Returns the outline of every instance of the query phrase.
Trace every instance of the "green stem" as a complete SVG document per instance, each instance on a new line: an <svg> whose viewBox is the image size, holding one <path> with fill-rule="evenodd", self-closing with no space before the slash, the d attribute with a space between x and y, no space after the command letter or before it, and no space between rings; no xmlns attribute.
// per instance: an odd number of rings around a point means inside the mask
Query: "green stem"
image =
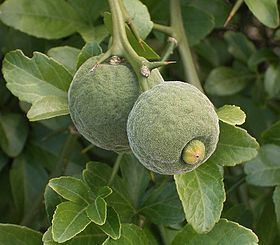
<svg viewBox="0 0 280 245"><path fill-rule="evenodd" d="M123 155L123 153L119 153L119 154L114 164L114 165L110 178L108 182L108 185L112 184L113 181L119 169L120 165Z"/></svg>
<svg viewBox="0 0 280 245"><path fill-rule="evenodd" d="M139 56L131 46L127 37L125 27L125 18L122 9L121 0L108 0L112 16L113 27L112 44L111 48L113 55L116 55L125 57L132 67L139 81L141 87L143 91L149 90L147 80L141 73L141 68L143 64L147 60L144 58Z"/></svg>
<svg viewBox="0 0 280 245"><path fill-rule="evenodd" d="M170 36L174 37L175 33L174 35L174 32L170 26L161 25L161 24L154 23L153 26L154 29L161 32L165 33Z"/></svg>
<svg viewBox="0 0 280 245"><path fill-rule="evenodd" d="M174 36L178 42L179 51L182 62L184 67L185 77L186 77L188 82L189 82L195 86L203 92L203 90L196 70L194 62L189 45L184 26L181 11L180 0L170 0L171 18L171 28L174 30L175 36Z"/></svg>

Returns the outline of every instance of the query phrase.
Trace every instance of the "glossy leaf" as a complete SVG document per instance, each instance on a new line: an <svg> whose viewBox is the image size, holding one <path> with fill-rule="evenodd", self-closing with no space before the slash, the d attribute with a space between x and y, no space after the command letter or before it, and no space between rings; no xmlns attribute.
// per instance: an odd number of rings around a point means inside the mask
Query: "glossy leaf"
<svg viewBox="0 0 280 245"><path fill-rule="evenodd" d="M228 124L233 125L240 125L244 123L246 118L246 114L242 111L240 107L233 105L226 105L222 107L221 107L217 110L217 114L220 120Z"/></svg>
<svg viewBox="0 0 280 245"><path fill-rule="evenodd" d="M101 226L99 226L100 229L113 239L119 239L121 235L121 226L120 219L118 214L112 207L108 207L107 212L107 218L105 224Z"/></svg>
<svg viewBox="0 0 280 245"><path fill-rule="evenodd" d="M275 28L279 26L279 13L278 9L277 0L263 0L259 1L249 0L245 0L245 2L249 8L250 10L262 23L271 28Z"/></svg>
<svg viewBox="0 0 280 245"><path fill-rule="evenodd" d="M4 2L1 6L0 11L0 18L5 24L28 34L38 37L50 39L56 39L64 37L69 35L75 32L77 28L83 24L73 8L69 4L63 0L20 0L22 1L14 0L9 0Z"/></svg>
<svg viewBox="0 0 280 245"><path fill-rule="evenodd" d="M92 203L87 207L86 211L88 218L90 218L92 222L93 222L99 225L103 225L105 223L107 214L107 205L105 201L102 197L98 196L93 203Z"/></svg>
<svg viewBox="0 0 280 245"><path fill-rule="evenodd" d="M0 244L10 245L14 244L27 245L36 245L41 244L42 235L41 233L26 227L12 224L0 224Z"/></svg>
<svg viewBox="0 0 280 245"><path fill-rule="evenodd" d="M176 186L172 183L163 183L149 190L144 198L142 206L140 209L144 216L149 218L153 223L158 224L170 225L179 223L184 220L184 214L182 206L176 190Z"/></svg>
<svg viewBox="0 0 280 245"><path fill-rule="evenodd" d="M211 157L211 161L223 166L234 166L250 160L256 156L259 146L256 140L251 136L247 132L247 131L241 128L237 127L221 122L220 125L220 133L219 140L216 151L214 153Z"/></svg>
<svg viewBox="0 0 280 245"><path fill-rule="evenodd" d="M265 145L261 147L259 152L256 158L246 163L245 168L245 172L247 175L246 179L248 183L255 185L262 186L272 186L280 184L280 147L275 145Z"/></svg>
<svg viewBox="0 0 280 245"><path fill-rule="evenodd" d="M11 157L15 157L20 154L23 148L27 138L28 134L28 127L26 119L20 114L10 113L8 114L1 114L0 117L0 145L2 149L7 155Z"/></svg>
<svg viewBox="0 0 280 245"><path fill-rule="evenodd" d="M89 203L89 191L87 187L82 181L82 180L72 177L68 176L63 176L58 178L54 178L49 181L49 186L60 195L65 199L73 202L80 203L84 204L84 205Z"/></svg>
<svg viewBox="0 0 280 245"><path fill-rule="evenodd" d="M192 226L197 233L203 233L208 232L214 227L215 223L219 221L225 199L225 192L223 182L223 174L220 168L213 162L208 161L196 169L188 173L176 175L174 175L177 190L183 206L187 222Z"/></svg>
<svg viewBox="0 0 280 245"><path fill-rule="evenodd" d="M52 232L54 241L59 242L57 243L62 243L69 240L84 230L91 221L90 220L87 216L86 213L86 207L83 206L75 203L69 202L64 202L58 205L55 211L52 222Z"/></svg>
<svg viewBox="0 0 280 245"><path fill-rule="evenodd" d="M236 223L225 219L221 219L209 233L205 234L199 234L194 231L190 225L186 225L184 229L176 236L172 243L172 245L206 244L211 245L221 244L226 245L239 244L243 244L258 245L258 238L251 230L240 225Z"/></svg>

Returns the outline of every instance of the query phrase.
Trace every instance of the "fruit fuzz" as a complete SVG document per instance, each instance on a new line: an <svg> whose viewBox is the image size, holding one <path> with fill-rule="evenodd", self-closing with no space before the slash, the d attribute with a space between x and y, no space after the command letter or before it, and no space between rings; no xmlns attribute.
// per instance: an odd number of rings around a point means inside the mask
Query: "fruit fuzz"
<svg viewBox="0 0 280 245"><path fill-rule="evenodd" d="M93 144L101 148L118 152L129 151L130 149L127 138L126 127L128 115L134 104L141 92L138 81L134 72L129 64L124 61L120 62L116 62L116 56L114 56L107 62L96 65L101 56L97 56L89 59L82 65L76 73L70 86L68 97L70 114L74 124L81 135ZM156 68L147 79L149 86L151 87L164 81Z"/></svg>
<svg viewBox="0 0 280 245"><path fill-rule="evenodd" d="M186 83L175 81L170 82L165 82L156 86L140 95L129 115L127 127L128 138L132 150L135 155L142 164L149 169L158 173L172 175L191 171L203 163L209 158L216 148L219 136L219 121L213 105L210 101L202 92L192 85Z"/></svg>

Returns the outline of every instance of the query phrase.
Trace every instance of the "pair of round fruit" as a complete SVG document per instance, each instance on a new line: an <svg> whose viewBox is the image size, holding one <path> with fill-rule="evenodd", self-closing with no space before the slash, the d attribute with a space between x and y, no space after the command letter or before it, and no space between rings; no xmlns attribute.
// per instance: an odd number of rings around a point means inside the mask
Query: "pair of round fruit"
<svg viewBox="0 0 280 245"><path fill-rule="evenodd" d="M157 69L153 70L147 80L151 89L141 94L141 92L137 78L130 65L124 62L116 63L105 62L92 69L98 60L98 56L89 59L80 67L74 77L69 90L69 107L71 117L78 131L93 144L101 148L118 152L132 151L141 163L150 170L163 174L173 175L187 172L192 170L207 160L215 150L218 140L219 130L218 119L213 105L205 95L192 85L177 81L165 82Z"/></svg>

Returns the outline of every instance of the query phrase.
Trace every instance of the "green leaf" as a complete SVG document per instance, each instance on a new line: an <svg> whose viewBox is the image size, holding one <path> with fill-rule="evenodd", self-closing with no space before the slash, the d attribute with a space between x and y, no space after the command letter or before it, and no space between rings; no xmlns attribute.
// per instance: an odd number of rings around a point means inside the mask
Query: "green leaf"
<svg viewBox="0 0 280 245"><path fill-rule="evenodd" d="M230 11L230 4L222 0L211 0L211 3L209 4L204 1L206 0L185 0L185 2L194 6L202 10L203 10L209 14L213 15L213 16L215 20L215 27L223 27L223 26Z"/></svg>
<svg viewBox="0 0 280 245"><path fill-rule="evenodd" d="M275 145L265 145L261 147L257 157L245 164L245 172L247 175L246 179L248 183L259 186L272 186L280 184L280 147Z"/></svg>
<svg viewBox="0 0 280 245"><path fill-rule="evenodd" d="M89 224L84 231L81 232L71 239L62 244L65 245L82 245L86 244L95 245L100 245L107 237L98 227L93 224ZM55 242L52 237L52 227L49 227L48 229L43 236L42 242L43 240L44 245L59 245L59 243Z"/></svg>
<svg viewBox="0 0 280 245"><path fill-rule="evenodd" d="M246 72L234 69L230 67L217 67L211 71L207 79L205 84L205 88L208 93L213 95L224 96L232 95L237 93L246 87L246 85L256 76L248 71L246 71Z"/></svg>
<svg viewBox="0 0 280 245"><path fill-rule="evenodd" d="M223 182L223 174L219 166L212 162L208 161L196 169L190 172L184 174L174 175L177 190L183 206L187 222L190 223L197 233L201 233L208 232L214 227L215 223L219 221L225 199L225 192Z"/></svg>
<svg viewBox="0 0 280 245"><path fill-rule="evenodd" d="M88 59L94 56L97 56L101 54L102 52L102 50L98 43L94 42L93 43L89 43L85 44L85 45L80 52L78 56L78 60L76 65L78 69L87 59Z"/></svg>
<svg viewBox="0 0 280 245"><path fill-rule="evenodd" d="M217 110L217 114L220 120L228 124L233 125L240 125L244 123L246 118L246 114L242 111L240 107L233 105L223 105L225 106L221 107Z"/></svg>
<svg viewBox="0 0 280 245"><path fill-rule="evenodd" d="M99 225L103 225L105 223L107 214L107 205L105 201L102 197L98 196L93 203L92 203L88 206L86 211L88 218L90 218L92 222L93 222Z"/></svg>
<svg viewBox="0 0 280 245"><path fill-rule="evenodd" d="M8 114L1 114L0 117L0 145L2 149L7 155L11 157L15 157L20 154L25 144L27 138L28 132L28 125L26 119L20 114L10 113Z"/></svg>
<svg viewBox="0 0 280 245"><path fill-rule="evenodd" d="M153 27L153 23L151 20L149 12L147 8L141 1L137 0L124 0L123 2L127 11L132 22L135 26L141 38L144 40L148 35L151 31Z"/></svg>
<svg viewBox="0 0 280 245"><path fill-rule="evenodd" d="M58 205L64 201L65 201L63 198L47 185L45 189L44 196L45 209L48 217L48 220L51 222L53 215L55 211L57 205Z"/></svg>
<svg viewBox="0 0 280 245"><path fill-rule="evenodd" d="M180 200L177 193L175 184L173 183L163 183L158 186L154 187L149 190L144 198L142 206L140 208L140 212L152 222L156 224L160 224L169 225L180 223L184 220L184 214Z"/></svg>
<svg viewBox="0 0 280 245"><path fill-rule="evenodd" d="M86 26L82 28L79 29L79 32L86 43L90 43L94 42L99 43L103 41L108 35L109 34L107 29L105 25L101 25L93 27L91 26Z"/></svg>
<svg viewBox="0 0 280 245"><path fill-rule="evenodd" d="M215 162L217 164L224 166L234 166L250 160L256 156L259 146L256 140L251 136L247 132L247 131L241 128L237 127L221 122L220 125L220 133L218 145L216 150L211 157L211 162Z"/></svg>
<svg viewBox="0 0 280 245"><path fill-rule="evenodd" d="M36 157L33 152L33 148L29 146L26 150L13 161L12 168L10 171L10 181L12 192L16 207L20 215L21 216L25 215L26 216L34 211L38 202L41 202L42 194L43 193L48 180L48 175L45 169L43 168L42 163L43 160L37 161Z"/></svg>
<svg viewBox="0 0 280 245"><path fill-rule="evenodd" d="M196 7L187 5L183 4L185 5L182 5L182 15L186 33L187 37L188 37L189 45L192 46L196 44L201 40L204 38L214 29L215 23L214 17L210 14Z"/></svg>
<svg viewBox="0 0 280 245"><path fill-rule="evenodd" d="M264 143L268 143L275 144L280 146L280 121L277 121L277 122L270 127L270 128L263 132L262 137L264 141Z"/></svg>
<svg viewBox="0 0 280 245"><path fill-rule="evenodd" d="M249 0L245 0L245 2L250 10L256 17L257 19L265 25L271 28L275 28L279 26L279 13L278 9L277 0L263 0L259 1Z"/></svg>
<svg viewBox="0 0 280 245"><path fill-rule="evenodd" d="M24 245L36 245L41 244L42 234L39 232L33 230L26 227L12 224L0 224L0 244L7 245L18 245L16 244Z"/></svg>
<svg viewBox="0 0 280 245"><path fill-rule="evenodd" d="M86 208L87 207L67 201L69 202L64 202L58 205L55 211L52 222L52 232L54 241L59 242L57 243L62 243L69 240L84 230L91 221L90 220L87 216L86 213Z"/></svg>
<svg viewBox="0 0 280 245"><path fill-rule="evenodd" d="M108 207L107 212L107 218L105 224L101 226L99 226L100 229L113 239L119 239L121 235L121 226L120 219L118 214L112 207Z"/></svg>
<svg viewBox="0 0 280 245"><path fill-rule="evenodd" d="M43 54L34 51L34 55L31 59L25 56L19 49L6 54L3 64L3 72L5 79L7 82L7 86L11 92L21 100L35 105L35 106L28 115L30 115L32 120L52 117L67 114L66 107L67 92L72 78L71 74L59 63ZM52 99L53 101L45 108L41 108ZM43 109L42 114L40 114L39 108ZM54 99L53 97L59 97Z"/></svg>
<svg viewBox="0 0 280 245"><path fill-rule="evenodd" d="M142 40L141 43L137 40L135 36L130 29L126 25L126 33L129 41L134 50L136 51L138 55L146 58L147 59L156 59L154 60L160 59L160 56L147 44ZM112 20L111 13L105 12L104 15L104 22L109 32L112 34L113 30L112 24Z"/></svg>
<svg viewBox="0 0 280 245"><path fill-rule="evenodd" d="M89 203L89 191L88 187L84 184L82 180L73 177L67 176L63 176L58 178L54 178L49 181L49 186L60 195L67 200L78 203L82 203L84 205Z"/></svg>
<svg viewBox="0 0 280 245"><path fill-rule="evenodd" d="M265 90L268 94L270 98L280 98L280 85L279 81L280 71L280 63L277 65L270 65L268 69L266 70L264 80L264 86Z"/></svg>
<svg viewBox="0 0 280 245"><path fill-rule="evenodd" d="M279 230L280 228L280 186L276 186L276 187L273 194L273 202L274 202L276 217Z"/></svg>
<svg viewBox="0 0 280 245"><path fill-rule="evenodd" d="M74 10L68 3L63 0L20 0L22 1L14 0L7 0L1 5L0 10L0 18L5 24L28 34L38 37L49 39L57 39L68 36L76 31L78 27L84 24Z"/></svg>
<svg viewBox="0 0 280 245"><path fill-rule="evenodd" d="M8 158L1 150L0 153L0 173L1 171L5 166L8 162L9 159Z"/></svg>
<svg viewBox="0 0 280 245"><path fill-rule="evenodd" d="M149 171L137 160L133 154L125 154L122 158L120 168L121 166L121 171L125 185L129 195L131 198L135 207L138 207L140 199L143 195L145 191L148 186L150 180ZM133 188L130 187L133 186Z"/></svg>
<svg viewBox="0 0 280 245"><path fill-rule="evenodd" d="M105 187L102 187L98 190L97 195L97 196L101 196L99 197L105 198L111 194L112 194L113 190L109 187L107 186L103 186Z"/></svg>
<svg viewBox="0 0 280 245"><path fill-rule="evenodd" d="M123 224L122 227L122 231L121 236L118 240L114 240L109 238L102 244L105 245L120 245L129 244L134 245L138 244L145 245L150 245L151 243L144 231L139 227L133 224Z"/></svg>
<svg viewBox="0 0 280 245"><path fill-rule="evenodd" d="M228 51L237 59L247 64L248 59L256 50L254 44L250 41L248 39L243 33L229 31L224 34L225 41L226 40L228 43Z"/></svg>
<svg viewBox="0 0 280 245"><path fill-rule="evenodd" d="M259 65L264 62L276 62L278 61L278 57L277 56L273 51L272 49L266 48L262 48L256 51L256 52L252 54L248 61L248 67L253 71L257 71Z"/></svg>
<svg viewBox="0 0 280 245"><path fill-rule="evenodd" d="M39 100L34 102L32 106L28 112L27 115L30 121L36 121L48 119L58 116L66 115L69 114L68 102L67 97L51 96L46 96Z"/></svg>
<svg viewBox="0 0 280 245"><path fill-rule="evenodd" d="M60 47L55 47L48 50L47 54L59 63L63 65L68 71L71 75L74 75L76 68L77 59L80 52L80 50L79 49L68 46L62 46Z"/></svg>
<svg viewBox="0 0 280 245"><path fill-rule="evenodd" d="M126 221L130 221L131 217L137 212L130 197L128 194L128 191L121 178L116 175L113 181L109 186L113 191L111 195L107 197L106 202L115 209L120 216L122 222ZM87 168L84 170L83 175L85 180L90 187L93 193L97 193L100 188L107 185L109 180L111 176L112 169L107 165L102 163L95 162L91 162L87 164Z"/></svg>
<svg viewBox="0 0 280 245"><path fill-rule="evenodd" d="M176 245L203 244L212 245L221 244L226 245L239 244L243 244L258 245L258 238L251 230L240 225L236 223L225 219L221 219L209 233L205 234L199 234L194 231L190 225L186 225L182 231L176 236L171 245Z"/></svg>

